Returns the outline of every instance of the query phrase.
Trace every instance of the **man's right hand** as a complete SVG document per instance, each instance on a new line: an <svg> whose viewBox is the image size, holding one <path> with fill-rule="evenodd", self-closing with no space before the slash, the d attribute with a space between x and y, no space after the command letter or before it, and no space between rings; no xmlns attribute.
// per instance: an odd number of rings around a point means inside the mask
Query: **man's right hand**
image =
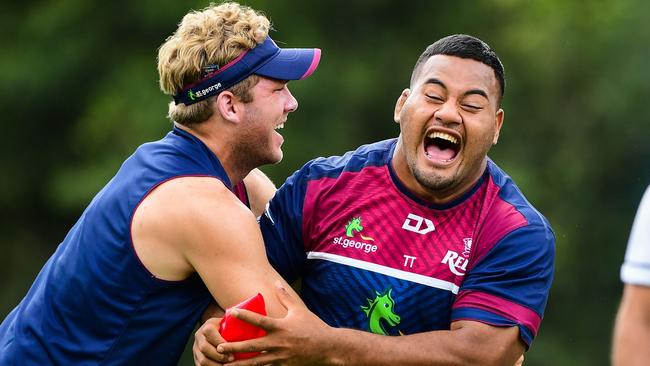
<svg viewBox="0 0 650 366"><path fill-rule="evenodd" d="M218 366L234 360L233 354L224 354L217 352L216 347L220 344L226 342L221 336L218 330L222 318L209 318L196 332L192 350L195 366Z"/></svg>

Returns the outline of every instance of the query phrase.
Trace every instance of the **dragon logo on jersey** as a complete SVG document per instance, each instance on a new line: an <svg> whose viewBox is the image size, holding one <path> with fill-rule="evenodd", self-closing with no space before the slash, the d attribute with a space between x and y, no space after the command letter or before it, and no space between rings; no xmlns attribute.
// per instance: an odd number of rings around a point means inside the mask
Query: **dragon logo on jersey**
<svg viewBox="0 0 650 366"><path fill-rule="evenodd" d="M350 237L354 237L354 233L356 232L360 232L363 230L363 226L361 224L361 217L355 217L347 223L345 228L346 232L346 236Z"/></svg>
<svg viewBox="0 0 650 366"><path fill-rule="evenodd" d="M355 217L347 223L345 228L346 232L346 236L352 238L354 237L355 232L360 232L363 230L363 226L361 224L361 217L359 216L360 217ZM363 240L370 241L374 241L374 238L360 234L360 236Z"/></svg>
<svg viewBox="0 0 650 366"><path fill-rule="evenodd" d="M385 327L384 328L384 323L389 326L394 327L400 324L401 317L394 312L394 307L395 303L391 295L392 288L389 288L386 292L382 293L375 291L376 296L373 300L367 299L368 303L368 306L361 306L369 321L369 328L371 332L378 334L389 335Z"/></svg>

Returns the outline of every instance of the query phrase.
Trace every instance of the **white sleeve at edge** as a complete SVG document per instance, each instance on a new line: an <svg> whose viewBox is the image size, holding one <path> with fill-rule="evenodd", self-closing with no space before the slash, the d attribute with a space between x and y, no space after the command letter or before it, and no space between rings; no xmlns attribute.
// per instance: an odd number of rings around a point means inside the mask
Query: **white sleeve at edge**
<svg viewBox="0 0 650 366"><path fill-rule="evenodd" d="M621 268L621 280L625 283L639 285L650 286L650 187L648 187L645 192L638 209L631 232L626 252L624 263Z"/></svg>

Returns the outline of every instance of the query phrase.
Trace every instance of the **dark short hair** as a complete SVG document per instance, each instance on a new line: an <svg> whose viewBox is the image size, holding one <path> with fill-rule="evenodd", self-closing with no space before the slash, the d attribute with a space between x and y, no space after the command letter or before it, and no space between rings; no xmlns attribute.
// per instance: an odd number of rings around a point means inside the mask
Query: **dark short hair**
<svg viewBox="0 0 650 366"><path fill-rule="evenodd" d="M421 66L431 57L437 54L457 57L474 60L482 63L492 68L498 81L500 88L500 93L498 102L499 106L505 90L505 74L503 65L494 51L488 44L477 38L472 36L461 34L455 34L443 38L428 46L418 59L414 67L411 79L411 85Z"/></svg>

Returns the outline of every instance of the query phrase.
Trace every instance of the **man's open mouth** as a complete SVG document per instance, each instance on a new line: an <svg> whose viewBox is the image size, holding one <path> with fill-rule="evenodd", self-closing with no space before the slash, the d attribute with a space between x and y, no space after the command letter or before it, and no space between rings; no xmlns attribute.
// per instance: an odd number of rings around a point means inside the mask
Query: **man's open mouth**
<svg viewBox="0 0 650 366"><path fill-rule="evenodd" d="M431 132L424 138L424 148L426 156L433 161L444 163L452 161L457 155L460 149L460 142L458 138L446 133L438 131Z"/></svg>

